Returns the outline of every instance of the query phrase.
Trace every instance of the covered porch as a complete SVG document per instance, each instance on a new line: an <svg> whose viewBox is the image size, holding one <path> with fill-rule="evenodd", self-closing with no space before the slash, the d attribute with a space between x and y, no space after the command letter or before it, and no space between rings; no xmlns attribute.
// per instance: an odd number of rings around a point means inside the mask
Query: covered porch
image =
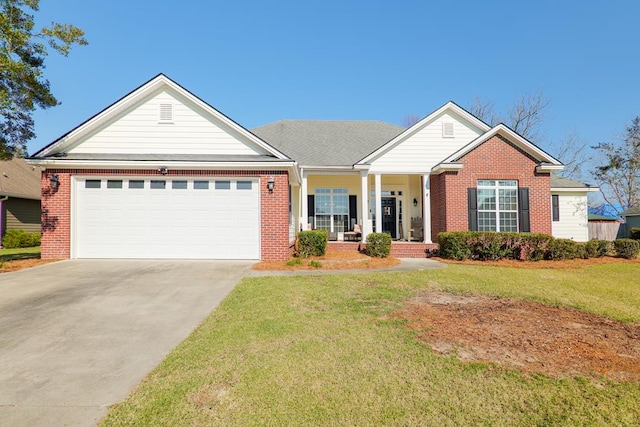
<svg viewBox="0 0 640 427"><path fill-rule="evenodd" d="M324 229L328 231L331 242L363 241L370 232L386 233L390 234L394 242L431 244L431 204L429 186L429 174L395 174L371 173L365 168L358 170L351 167L343 169L330 168L322 169L303 169L301 186L298 191L298 206L296 206L298 222L296 230ZM353 229L359 229L361 236L354 236Z"/></svg>

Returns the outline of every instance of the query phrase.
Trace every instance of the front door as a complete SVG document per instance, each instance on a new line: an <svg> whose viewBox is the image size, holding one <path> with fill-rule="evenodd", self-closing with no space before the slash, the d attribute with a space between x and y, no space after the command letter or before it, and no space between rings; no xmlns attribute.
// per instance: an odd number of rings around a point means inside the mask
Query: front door
<svg viewBox="0 0 640 427"><path fill-rule="evenodd" d="M390 234L393 239L397 238L396 237L396 197L384 197L381 199L382 207L382 232Z"/></svg>

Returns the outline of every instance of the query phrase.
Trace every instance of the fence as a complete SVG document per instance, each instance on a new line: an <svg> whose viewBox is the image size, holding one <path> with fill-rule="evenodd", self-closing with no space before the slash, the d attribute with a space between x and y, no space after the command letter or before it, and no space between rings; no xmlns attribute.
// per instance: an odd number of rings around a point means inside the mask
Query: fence
<svg viewBox="0 0 640 427"><path fill-rule="evenodd" d="M594 239L614 241L618 237L618 233L621 225L619 222L610 221L602 222L591 222L591 220L588 224L588 231L589 239Z"/></svg>

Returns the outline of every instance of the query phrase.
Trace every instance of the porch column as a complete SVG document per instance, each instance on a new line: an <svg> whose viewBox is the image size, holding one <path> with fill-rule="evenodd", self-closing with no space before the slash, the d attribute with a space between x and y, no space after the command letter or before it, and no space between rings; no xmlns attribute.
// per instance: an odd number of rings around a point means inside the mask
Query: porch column
<svg viewBox="0 0 640 427"><path fill-rule="evenodd" d="M381 174L374 174L375 182L375 212L376 218L375 233L382 233L382 217L381 194L382 193L381 186Z"/></svg>
<svg viewBox="0 0 640 427"><path fill-rule="evenodd" d="M301 222L302 230L308 230L308 200L307 177L307 173L303 169L302 173L301 194Z"/></svg>
<svg viewBox="0 0 640 427"><path fill-rule="evenodd" d="M371 231L371 224L369 220L369 209L368 192L369 194L368 185L368 171L361 171L361 207L360 207L362 218L360 222L362 234L363 241L365 241L367 236Z"/></svg>
<svg viewBox="0 0 640 427"><path fill-rule="evenodd" d="M432 243L431 236L431 216L430 193L430 180L429 175L423 175L422 179L423 185L423 198L422 202L423 210L423 229L424 243Z"/></svg>

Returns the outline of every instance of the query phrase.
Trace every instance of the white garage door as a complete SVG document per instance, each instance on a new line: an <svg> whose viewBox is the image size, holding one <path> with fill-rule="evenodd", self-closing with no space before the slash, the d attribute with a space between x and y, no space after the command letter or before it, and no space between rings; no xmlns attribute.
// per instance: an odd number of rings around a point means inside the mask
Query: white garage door
<svg viewBox="0 0 640 427"><path fill-rule="evenodd" d="M74 220L73 237L75 258L174 258L197 259L260 259L260 234L259 185L257 179L199 178L186 179L142 178L91 178L76 178L74 197Z"/></svg>

